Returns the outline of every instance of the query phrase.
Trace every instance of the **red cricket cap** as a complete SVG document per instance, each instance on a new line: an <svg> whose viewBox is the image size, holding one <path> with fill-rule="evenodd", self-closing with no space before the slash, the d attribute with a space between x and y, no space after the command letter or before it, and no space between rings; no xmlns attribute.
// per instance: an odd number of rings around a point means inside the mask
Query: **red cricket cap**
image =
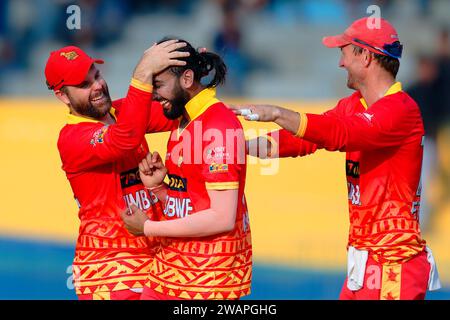
<svg viewBox="0 0 450 320"><path fill-rule="evenodd" d="M402 50L402 46L399 42L399 38L396 30L387 20L380 18L366 17L355 21L340 35L323 37L322 41L324 45L330 48L342 47L349 44L353 44L360 47L365 48L372 52L379 54L393 57L399 59L401 56Z"/></svg>
<svg viewBox="0 0 450 320"><path fill-rule="evenodd" d="M67 46L58 50L51 52L45 67L45 75L48 88L52 90L57 90L66 85L78 85L83 82L89 70L93 63L103 64L105 62L100 59L94 59L89 56L81 49L75 46Z"/></svg>

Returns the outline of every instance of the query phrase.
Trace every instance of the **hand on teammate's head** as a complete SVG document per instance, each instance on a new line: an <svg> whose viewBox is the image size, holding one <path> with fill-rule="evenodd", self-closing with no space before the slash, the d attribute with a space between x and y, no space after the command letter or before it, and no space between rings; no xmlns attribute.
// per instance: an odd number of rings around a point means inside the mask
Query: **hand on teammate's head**
<svg viewBox="0 0 450 320"><path fill-rule="evenodd" d="M186 46L186 42L180 42L177 40L169 40L158 44L153 44L149 49L145 50L143 55L136 67L132 77L142 82L151 84L153 80L153 76L161 72L169 67L186 65L186 62L181 59L188 57L191 53L179 51L177 50Z"/></svg>

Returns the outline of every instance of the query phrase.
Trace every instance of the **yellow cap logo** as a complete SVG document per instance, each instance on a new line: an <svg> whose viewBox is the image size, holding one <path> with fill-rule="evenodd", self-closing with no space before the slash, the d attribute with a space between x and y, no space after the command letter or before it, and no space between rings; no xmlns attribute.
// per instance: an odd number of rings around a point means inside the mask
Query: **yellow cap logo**
<svg viewBox="0 0 450 320"><path fill-rule="evenodd" d="M75 51L71 51L69 52L61 52L60 55L65 57L68 60L75 60L78 56L78 55Z"/></svg>

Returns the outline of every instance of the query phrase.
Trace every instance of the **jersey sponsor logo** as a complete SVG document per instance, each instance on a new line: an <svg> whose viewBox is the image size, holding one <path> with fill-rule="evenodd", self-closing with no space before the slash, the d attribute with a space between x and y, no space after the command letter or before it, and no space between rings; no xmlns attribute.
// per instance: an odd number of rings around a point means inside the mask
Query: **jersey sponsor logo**
<svg viewBox="0 0 450 320"><path fill-rule="evenodd" d="M228 164L218 164L214 163L209 166L209 172L211 173L215 173L228 172Z"/></svg>
<svg viewBox="0 0 450 320"><path fill-rule="evenodd" d="M121 187L124 189L135 185L142 184L139 173L139 169L137 168L133 168L120 174Z"/></svg>
<svg viewBox="0 0 450 320"><path fill-rule="evenodd" d="M129 208L132 204L138 207L139 209L143 210L147 210L152 206L150 205L155 204L158 202L158 198L152 193L148 194L146 190L141 189L124 195L124 200Z"/></svg>
<svg viewBox="0 0 450 320"><path fill-rule="evenodd" d="M365 118L369 120L369 122L371 122L373 117L373 115L368 113L362 113L362 114Z"/></svg>
<svg viewBox="0 0 450 320"><path fill-rule="evenodd" d="M169 180L169 189L171 190L185 192L187 191L187 179L185 178L180 177L176 175L168 174Z"/></svg>
<svg viewBox="0 0 450 320"><path fill-rule="evenodd" d="M373 116L373 114L370 114L366 112L362 113L357 113L354 115L362 119L369 124L371 124Z"/></svg>
<svg viewBox="0 0 450 320"><path fill-rule="evenodd" d="M164 210L164 215L171 218L172 217L183 218L190 214L192 211L193 213L193 208L191 203L191 199L187 198L183 198L173 197L168 195L166 198L166 202Z"/></svg>
<svg viewBox="0 0 450 320"><path fill-rule="evenodd" d="M123 197L128 207L133 204L140 208L141 210L145 210L149 209L152 204L156 204L158 202L158 198L152 193L148 193L143 187L144 187L140 178L139 172L139 168L133 168L120 174L120 180L124 195Z"/></svg>
<svg viewBox="0 0 450 320"><path fill-rule="evenodd" d="M359 178L360 176L360 169L359 162L357 162L350 160L346 160L346 175L353 178Z"/></svg>
<svg viewBox="0 0 450 320"><path fill-rule="evenodd" d="M212 160L215 162L221 162L224 160L228 160L230 159L230 155L226 150L224 146L219 146L214 148L206 150L206 161L208 161Z"/></svg>
<svg viewBox="0 0 450 320"><path fill-rule="evenodd" d="M104 136L108 128L109 127L105 126L94 132L93 136L90 142L90 144L94 146L98 143L103 143L104 141Z"/></svg>
<svg viewBox="0 0 450 320"><path fill-rule="evenodd" d="M79 55L74 51L70 51L68 52L62 52L61 51L60 56L64 56L67 60L75 60Z"/></svg>

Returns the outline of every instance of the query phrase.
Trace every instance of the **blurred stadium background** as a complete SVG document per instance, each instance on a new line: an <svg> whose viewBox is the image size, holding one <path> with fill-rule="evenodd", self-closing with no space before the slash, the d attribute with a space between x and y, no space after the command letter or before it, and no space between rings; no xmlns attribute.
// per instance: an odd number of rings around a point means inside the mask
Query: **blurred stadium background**
<svg viewBox="0 0 450 320"><path fill-rule="evenodd" d="M114 99L124 95L134 66L144 49L165 35L182 37L199 47L206 47L223 55L230 69L227 85L218 92L225 102L270 102L305 111L320 112L334 106L339 98L350 93L345 86L346 73L338 68L339 51L322 47L321 38L325 35L340 33L352 20L364 16L369 5L376 4L381 8L381 14L396 26L405 49L398 78L421 104L428 134L424 173L424 198L422 222L424 236L435 254L444 289L428 294L428 299L450 299L450 79L450 44L448 35L450 6L449 0L367 1L343 0L234 0L206 1L156 0L152 1L98 0L73 1L55 0L0 0L0 141L2 152L0 159L0 299L75 299L74 290L70 289L70 270L78 228L77 208L69 186L61 169L56 144L58 134L65 121L66 108L55 99L45 85L43 70L49 51L68 44L79 45L93 56L105 59L105 65L100 67ZM249 299L337 299L345 276L348 221L343 154L319 152L303 159L281 159L279 163L265 162L249 165L247 190L254 245L254 275L253 292ZM81 8L81 30L68 30L66 8L75 3ZM164 151L167 134L148 136L149 144L155 150ZM280 166L277 175L261 175L262 169L271 166ZM245 123L245 127L271 129L276 126Z"/></svg>

